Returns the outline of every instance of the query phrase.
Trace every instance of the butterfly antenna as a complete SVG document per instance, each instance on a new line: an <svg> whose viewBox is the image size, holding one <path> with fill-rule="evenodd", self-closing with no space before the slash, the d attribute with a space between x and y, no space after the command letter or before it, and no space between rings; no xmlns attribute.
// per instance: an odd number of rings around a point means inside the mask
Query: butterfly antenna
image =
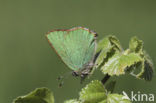
<svg viewBox="0 0 156 103"><path fill-rule="evenodd" d="M61 88L63 86L64 82L63 81L59 83L59 88Z"/></svg>
<svg viewBox="0 0 156 103"><path fill-rule="evenodd" d="M56 79L59 81L63 79L63 76L60 76Z"/></svg>
<svg viewBox="0 0 156 103"><path fill-rule="evenodd" d="M68 72L58 77L57 79L59 82L59 87L62 87L64 83L64 80L68 78L70 76L71 72Z"/></svg>

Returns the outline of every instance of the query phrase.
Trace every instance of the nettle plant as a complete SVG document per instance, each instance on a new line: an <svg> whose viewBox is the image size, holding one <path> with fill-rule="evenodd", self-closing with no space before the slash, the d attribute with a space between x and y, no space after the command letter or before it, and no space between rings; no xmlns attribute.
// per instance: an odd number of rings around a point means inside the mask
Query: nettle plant
<svg viewBox="0 0 156 103"><path fill-rule="evenodd" d="M148 81L152 80L153 70L153 66L152 61L147 53L143 48L143 41L138 39L137 37L132 37L129 43L129 48L125 50L122 47L118 39L114 36L109 36L105 37L97 43L96 39L98 35L94 32L82 27L77 27L72 29L62 30L56 30L49 32L46 36L50 44L62 60L73 72L72 74L75 76L80 76L82 82L86 77L90 77L93 74L95 70L100 70L104 74L104 78L101 80L93 80L81 90L79 94L79 98L64 101L64 103L131 103L131 100L123 95L113 92L115 85L116 81L110 81L106 83L110 77L124 75L129 74L136 77L136 78L141 79ZM17 97L12 103L54 103L54 98L52 92L47 88L38 88L30 93L24 96Z"/></svg>

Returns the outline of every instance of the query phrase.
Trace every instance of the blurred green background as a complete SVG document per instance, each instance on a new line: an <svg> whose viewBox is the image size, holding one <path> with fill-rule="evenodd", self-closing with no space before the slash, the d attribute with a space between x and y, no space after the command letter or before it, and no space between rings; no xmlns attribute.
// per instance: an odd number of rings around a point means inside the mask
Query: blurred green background
<svg viewBox="0 0 156 103"><path fill-rule="evenodd" d="M153 0L96 0L27 0L0 0L0 103L11 103L13 99L20 95L24 95L28 93L37 87L48 87L53 91L55 98L56 103L61 103L65 100L78 97L78 92L89 80L83 83L85 84L80 84L80 80L71 76L64 81L65 83L62 88L58 88L58 81L56 80L58 76L70 71L62 62L51 48L45 38L45 33L52 29L69 28L77 26L83 26L92 29L98 33L100 38L109 34L113 34L117 36L126 50L130 37L136 35L144 41L145 48L152 58L155 63L156 55L156 45L156 2ZM142 93L151 93L156 94L156 82L155 75L151 82L147 82L142 80L138 80L131 76L123 76L119 77L116 77L117 81L117 85L114 91L120 93L124 90L128 93L132 90L136 92L139 91ZM100 80L103 76L100 72L96 72L92 77Z"/></svg>

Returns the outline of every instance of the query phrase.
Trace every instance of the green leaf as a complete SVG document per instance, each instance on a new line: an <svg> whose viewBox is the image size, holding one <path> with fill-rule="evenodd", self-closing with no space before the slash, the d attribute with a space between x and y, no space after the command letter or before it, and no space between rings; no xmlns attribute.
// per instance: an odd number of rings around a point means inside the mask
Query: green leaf
<svg viewBox="0 0 156 103"><path fill-rule="evenodd" d="M143 54L144 52L144 61L142 63L141 71L138 75L137 73L137 77L148 81L152 80L153 74L153 67L154 69L152 60L148 54L144 51Z"/></svg>
<svg viewBox="0 0 156 103"><path fill-rule="evenodd" d="M142 71L136 76L139 78L149 81L152 79L153 75L153 70L150 64L146 61L145 60L142 66Z"/></svg>
<svg viewBox="0 0 156 103"><path fill-rule="evenodd" d="M68 100L63 103L83 103L75 99L70 99L72 100Z"/></svg>
<svg viewBox="0 0 156 103"><path fill-rule="evenodd" d="M95 68L98 68L99 67L105 62L113 55L115 51L122 51L122 48L118 39L114 36L110 36L106 37L99 41L97 49L97 51L95 52L100 53L95 63L96 64Z"/></svg>
<svg viewBox="0 0 156 103"><path fill-rule="evenodd" d="M117 38L118 37L113 36L109 36L109 39L111 43L117 50L122 51L123 51L123 50L119 41Z"/></svg>
<svg viewBox="0 0 156 103"><path fill-rule="evenodd" d="M13 103L54 103L54 98L52 92L47 88L38 88L36 89L30 93L24 96L17 97L14 101Z"/></svg>
<svg viewBox="0 0 156 103"><path fill-rule="evenodd" d="M98 42L98 44L96 52L98 52L102 50L103 49L111 47L111 43L109 39L109 35L108 37L106 37L102 39Z"/></svg>
<svg viewBox="0 0 156 103"><path fill-rule="evenodd" d="M131 74L132 74L138 78L150 81L152 79L153 75L153 67L154 69L152 59L150 57L145 51L144 49L143 51L143 41L138 39L137 37L133 37L130 41L129 46L128 53L135 53L139 55L141 55L139 56L143 59L141 63L139 64L141 65L138 65L134 66L135 70L134 68L132 72ZM132 73L135 72L138 68L139 67L141 67L141 69L139 73L135 74Z"/></svg>
<svg viewBox="0 0 156 103"><path fill-rule="evenodd" d="M129 44L129 48L130 52L133 52L138 53L142 52L143 48L143 41L138 39L137 37L132 37Z"/></svg>
<svg viewBox="0 0 156 103"><path fill-rule="evenodd" d="M107 47L104 49L102 49L95 63L96 64L95 68L97 68L101 66L106 60L114 54L114 51L112 46L110 47L107 48Z"/></svg>
<svg viewBox="0 0 156 103"><path fill-rule="evenodd" d="M96 80L94 81L93 81L84 88L82 90L80 93L80 100L84 101L86 103L94 103L99 102L105 99L106 99L106 89L105 91L104 87L100 81Z"/></svg>
<svg viewBox="0 0 156 103"><path fill-rule="evenodd" d="M95 80L93 81L86 86L86 87L81 90L80 95L80 100L84 103L122 103L120 102L126 103L130 103L130 101L126 99L122 98L123 97L122 95L114 94L109 94L101 82L97 80ZM115 102L110 102L112 101L117 101Z"/></svg>
<svg viewBox="0 0 156 103"><path fill-rule="evenodd" d="M117 53L119 52L115 53L115 55L114 55L109 59L108 60L101 68L101 69L104 74L108 74L107 73L112 76L113 75L118 75L125 74L126 68L129 67L130 67L135 64L143 60L142 59L139 55L138 55L134 53L131 53L126 55L123 53Z"/></svg>
<svg viewBox="0 0 156 103"><path fill-rule="evenodd" d="M125 51L123 51L123 50L118 39L114 36L109 36L99 41L97 51L99 54L95 62L95 67L94 65L93 72L95 68L100 68L105 75L107 73L112 76L113 75L118 75L125 74L125 72L132 72L129 74L132 74L137 77L138 78L144 79L147 80L151 80L153 75L153 65L152 61L149 56L145 51L144 53L143 46L143 41L138 39L139 38L135 37L131 38L129 45L129 49L128 49ZM136 74L133 74L136 71L140 72ZM140 68L141 66L141 70L139 71L139 66Z"/></svg>

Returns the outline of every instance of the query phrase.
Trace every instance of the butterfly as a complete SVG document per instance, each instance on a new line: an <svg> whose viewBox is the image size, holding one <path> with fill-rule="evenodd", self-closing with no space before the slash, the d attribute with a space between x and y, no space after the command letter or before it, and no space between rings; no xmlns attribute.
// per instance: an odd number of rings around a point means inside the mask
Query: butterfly
<svg viewBox="0 0 156 103"><path fill-rule="evenodd" d="M94 65L94 62L96 50L96 43L97 33L94 32L86 28L82 27L74 27L76 28L68 29L59 29L48 32L46 36L49 43L53 49L54 49L57 54L68 67L72 70L73 70L72 74L75 76L79 76L82 78L86 77L91 71Z"/></svg>

